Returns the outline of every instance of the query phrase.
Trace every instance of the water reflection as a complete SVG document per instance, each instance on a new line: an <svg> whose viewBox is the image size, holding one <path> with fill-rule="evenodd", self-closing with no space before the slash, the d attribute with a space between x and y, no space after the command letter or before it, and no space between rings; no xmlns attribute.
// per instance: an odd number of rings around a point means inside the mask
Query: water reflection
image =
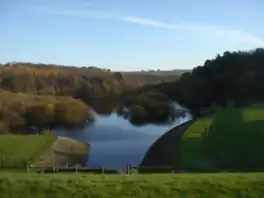
<svg viewBox="0 0 264 198"><path fill-rule="evenodd" d="M156 139L160 137L164 133L175 126L185 122L191 119L191 115L187 113L182 117L173 120L165 124L147 124L139 126L135 126L128 120L114 112L107 115L100 115L95 112L95 120L93 124L88 125L82 129L77 129L69 131L62 129L57 129L56 132L58 135L65 136L84 141L89 142L91 146L91 150L87 164L89 166L105 166L113 168L119 168L123 167L127 164L139 164L143 158L148 149Z"/></svg>

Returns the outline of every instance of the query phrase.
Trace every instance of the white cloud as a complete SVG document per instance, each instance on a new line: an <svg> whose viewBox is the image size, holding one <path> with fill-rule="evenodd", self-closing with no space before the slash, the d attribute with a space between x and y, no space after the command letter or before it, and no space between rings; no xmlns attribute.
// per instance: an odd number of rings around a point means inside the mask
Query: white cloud
<svg viewBox="0 0 264 198"><path fill-rule="evenodd" d="M78 17L84 17L100 19L110 19L119 20L132 23L159 28L171 29L178 30L184 30L202 34L213 36L220 38L227 39L237 43L245 43L255 45L259 47L264 46L264 39L257 36L248 32L242 30L232 29L210 25L185 24L172 24L156 20L139 17L119 15L120 14L115 14L102 11L90 10L83 10L57 9L53 9L49 7L34 7L34 9L48 14L63 15L73 16Z"/></svg>
<svg viewBox="0 0 264 198"><path fill-rule="evenodd" d="M122 20L143 25L154 26L152 27L171 29L179 29L186 30L194 32L199 33L214 35L218 37L223 37L231 39L237 42L240 42L253 44L257 45L264 46L264 40L261 38L250 33L240 30L228 29L223 27L219 27L211 25L203 25L191 24L187 25L179 24L171 24L155 20L143 18L135 17L123 17Z"/></svg>
<svg viewBox="0 0 264 198"><path fill-rule="evenodd" d="M124 17L120 19L124 21L125 21L139 24L144 25L156 27L160 28L173 29L177 28L177 26L170 24L154 20L150 19L143 18L137 17Z"/></svg>

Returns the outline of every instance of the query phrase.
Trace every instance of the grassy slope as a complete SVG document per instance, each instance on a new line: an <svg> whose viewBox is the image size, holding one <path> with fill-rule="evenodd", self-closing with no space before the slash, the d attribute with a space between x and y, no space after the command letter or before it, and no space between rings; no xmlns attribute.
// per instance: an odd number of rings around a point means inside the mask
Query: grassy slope
<svg viewBox="0 0 264 198"><path fill-rule="evenodd" d="M18 197L36 198L41 197L49 197L60 198L75 197L90 198L102 197L106 198L111 197L135 197L154 198L174 198L183 197L187 198L196 197L210 198L215 197L248 197L255 197L253 198L263 197L264 191L264 173L254 174L178 174L142 175L93 175L71 174L60 174L48 175L28 173L14 173L2 172L0 175L0 186L1 198Z"/></svg>
<svg viewBox="0 0 264 198"><path fill-rule="evenodd" d="M190 125L188 129L187 129L180 142L180 148L181 162L183 166L183 167L190 168L196 165L199 160L200 159L204 156L203 151L203 140L202 138L205 132L207 127L212 123L213 119L213 115L209 115L198 119Z"/></svg>
<svg viewBox="0 0 264 198"><path fill-rule="evenodd" d="M39 157L42 153L49 149L56 139L57 137L51 133L47 132L43 135L1 135L0 138L0 144L1 168L16 168L25 167L27 162L32 161L33 161Z"/></svg>
<svg viewBox="0 0 264 198"><path fill-rule="evenodd" d="M214 163L208 168L214 168L244 170L259 170L264 168L264 161L261 153L263 152L264 146L264 106L251 106L246 108L227 108L219 110L213 115L197 119L194 124L192 124L183 137L181 143L181 156L184 166L190 168L201 168L203 165L206 169L205 160L207 160L207 166L213 159ZM212 124L207 136L206 136L208 125Z"/></svg>

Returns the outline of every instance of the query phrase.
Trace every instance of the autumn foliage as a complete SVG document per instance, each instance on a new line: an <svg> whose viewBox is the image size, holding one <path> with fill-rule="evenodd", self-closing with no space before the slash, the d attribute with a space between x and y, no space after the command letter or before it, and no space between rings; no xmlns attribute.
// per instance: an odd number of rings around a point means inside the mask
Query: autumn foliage
<svg viewBox="0 0 264 198"><path fill-rule="evenodd" d="M5 133L9 131L16 132L22 132L29 131L29 129L45 129L55 125L74 126L79 125L83 123L88 119L92 118L90 113L89 108L85 103L80 100L73 99L73 98L64 96L40 95L18 93L14 93L6 91L0 91L0 99L0 121L1 133Z"/></svg>

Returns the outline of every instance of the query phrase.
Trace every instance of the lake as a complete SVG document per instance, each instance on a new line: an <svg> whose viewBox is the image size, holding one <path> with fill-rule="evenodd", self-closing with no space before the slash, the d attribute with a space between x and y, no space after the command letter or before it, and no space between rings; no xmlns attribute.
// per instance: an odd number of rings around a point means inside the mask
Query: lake
<svg viewBox="0 0 264 198"><path fill-rule="evenodd" d="M186 112L184 116L176 118L165 124L147 124L139 126L136 126L122 116L119 116L115 111L107 115L102 115L95 113L95 120L92 124L88 124L82 129L67 130L63 129L56 129L55 133L60 136L66 136L75 139L88 142L91 146L91 149L87 163L87 166L92 167L104 166L110 168L124 168L127 164L131 164L135 165L140 163L149 148L159 137L172 128L185 122L193 118L190 113ZM178 105L175 105L175 108L182 108Z"/></svg>

